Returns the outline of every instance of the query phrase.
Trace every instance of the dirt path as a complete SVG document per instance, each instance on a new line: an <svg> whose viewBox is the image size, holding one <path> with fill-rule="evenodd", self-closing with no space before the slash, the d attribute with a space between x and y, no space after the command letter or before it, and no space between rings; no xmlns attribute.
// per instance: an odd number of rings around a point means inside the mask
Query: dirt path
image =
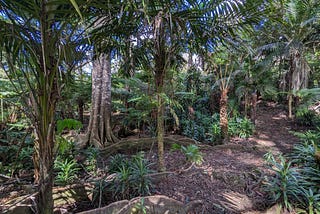
<svg viewBox="0 0 320 214"><path fill-rule="evenodd" d="M166 195L186 203L192 200L199 199L203 201L203 206L197 211L200 213L262 213L258 210L264 210L268 204L266 203L265 196L261 188L262 178L265 171L263 156L266 152L271 151L275 154L288 152L299 140L289 132L293 127L292 123L287 119L285 110L279 106L272 104L264 105L260 104L257 115L256 128L255 134L252 138L246 139L233 138L228 145L217 146L210 149L201 149L204 157L204 162L200 167L196 167L189 171L178 174L169 175L158 184L156 186L156 193ZM173 171L182 167L186 168L189 165L185 163L184 158L179 152L167 152L166 157L168 165L168 169Z"/></svg>
<svg viewBox="0 0 320 214"><path fill-rule="evenodd" d="M261 105L258 112L258 116L256 124L256 131L255 135L251 140L255 141L259 147L264 150L270 150L274 153L285 153L289 152L292 148L294 144L298 142L298 138L293 135L290 131L296 131L300 127L295 126L293 122L287 118L287 112L283 108L272 103L268 103L264 105Z"/></svg>

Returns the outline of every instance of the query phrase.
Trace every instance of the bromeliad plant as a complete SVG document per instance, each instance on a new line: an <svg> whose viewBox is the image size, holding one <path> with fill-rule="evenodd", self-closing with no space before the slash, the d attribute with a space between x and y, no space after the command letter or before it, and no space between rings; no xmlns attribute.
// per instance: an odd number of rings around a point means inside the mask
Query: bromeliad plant
<svg viewBox="0 0 320 214"><path fill-rule="evenodd" d="M266 181L265 188L266 192L270 194L272 199L276 202L280 202L286 208L290 210L292 209L292 201L297 198L298 193L301 191L299 183L299 180L301 180L301 176L297 168L292 167L292 162L288 161L281 155L279 156L279 160L275 159L271 152L270 152L265 155L265 158L268 164L270 169L275 172L275 176L270 178Z"/></svg>
<svg viewBox="0 0 320 214"><path fill-rule="evenodd" d="M318 159L319 149L319 135L317 131L308 131L304 133L294 133L303 141L294 147L293 152L286 158L281 155L277 159L270 153L266 154L265 158L269 164L270 168L275 172L275 176L266 179L266 191L270 193L270 195L275 202L279 202L289 209L297 208L300 213L307 213L311 214L315 213L319 213L320 207L320 189L319 185L320 181L320 163Z"/></svg>
<svg viewBox="0 0 320 214"><path fill-rule="evenodd" d="M112 157L111 158L109 163L108 172L116 174L110 183L106 183L105 187L109 187L107 191L111 191L112 197L116 200L128 199L134 197L141 196L145 196L150 194L152 186L152 182L149 176L149 174L153 173L153 170L150 169L151 164L147 162L144 158L144 154L141 152L129 158L123 154L118 154Z"/></svg>

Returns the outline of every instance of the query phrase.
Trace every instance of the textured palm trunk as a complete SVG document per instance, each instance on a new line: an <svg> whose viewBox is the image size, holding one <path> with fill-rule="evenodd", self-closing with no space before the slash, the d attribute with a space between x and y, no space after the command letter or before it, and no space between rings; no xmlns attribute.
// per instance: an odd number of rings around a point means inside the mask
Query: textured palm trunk
<svg viewBox="0 0 320 214"><path fill-rule="evenodd" d="M53 213L53 199L52 192L54 176L53 172L54 154L53 150L55 142L54 141L55 124L54 115L58 98L57 76L57 71L53 69L54 66L53 62L50 62L47 69L43 78L43 82L39 86L39 91L42 91L36 99L32 94L30 103L33 111L36 138L34 144L35 151L34 154L35 183L39 185L39 191L37 207L37 212L46 214ZM49 67L53 68L49 69Z"/></svg>
<svg viewBox="0 0 320 214"><path fill-rule="evenodd" d="M87 143L94 145L96 147L101 148L105 147L109 143L113 143L119 140L112 134L111 119L111 60L109 54L100 54L98 58L94 62L93 66L92 79L92 107L90 115L90 119L87 134Z"/></svg>
<svg viewBox="0 0 320 214"><path fill-rule="evenodd" d="M54 116L57 102L59 97L58 92L58 70L56 66L57 60L53 50L56 48L55 45L56 40L51 37L54 35L54 14L49 14L47 10L49 10L48 7L49 1L41 1L41 20L40 20L41 36L42 43L41 44L40 70L39 74L40 78L38 84L38 91L31 93L31 106L33 110L33 116L37 138L34 148L39 150L35 152L38 162L34 167L40 167L35 169L38 173L38 177L39 191L37 207L38 213L49 214L53 214L53 205L54 207L52 192L54 176L53 171L54 155L53 150L55 142L54 141L55 121ZM52 10L56 5L51 5Z"/></svg>
<svg viewBox="0 0 320 214"><path fill-rule="evenodd" d="M228 109L228 97L227 95L228 91L227 89L223 89L221 90L220 105L220 123L221 133L222 141L224 144L228 142L228 117L227 113Z"/></svg>
<svg viewBox="0 0 320 214"><path fill-rule="evenodd" d="M41 136L39 139L39 153L40 157L39 162L40 170L39 191L38 210L42 213L46 214L53 213L53 198L52 194L53 182L53 159L54 161L53 155L54 139L53 141L54 125L53 117L51 118L43 118L43 122L46 123L45 119L51 120L50 124L45 129L47 130L42 130L41 132L47 133L47 136Z"/></svg>
<svg viewBox="0 0 320 214"><path fill-rule="evenodd" d="M158 151L158 169L161 173L161 171L165 171L164 151L164 107L161 95L161 93L158 93L157 98L158 107L157 112L157 133Z"/></svg>
<svg viewBox="0 0 320 214"><path fill-rule="evenodd" d="M155 54L154 58L155 62L155 81L157 96L157 133L158 155L158 171L165 171L164 150L164 105L162 97L163 90L164 84L164 80L166 72L166 63L165 40L165 36L164 25L163 20L162 13L161 10L155 18L154 27L154 42Z"/></svg>
<svg viewBox="0 0 320 214"><path fill-rule="evenodd" d="M293 93L297 91L308 87L309 76L311 71L311 70L307 62L303 57L302 53L298 50L293 48L290 52L290 60L289 65L290 63L289 74L289 84L288 105L288 116L289 118L293 118L293 111L294 105L293 107L294 102L293 101L295 97Z"/></svg>

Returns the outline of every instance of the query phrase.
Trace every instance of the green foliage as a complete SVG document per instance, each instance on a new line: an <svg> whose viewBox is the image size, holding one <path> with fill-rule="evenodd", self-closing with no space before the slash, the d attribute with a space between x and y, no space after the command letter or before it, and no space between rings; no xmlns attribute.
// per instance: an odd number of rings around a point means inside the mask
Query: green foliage
<svg viewBox="0 0 320 214"><path fill-rule="evenodd" d="M217 123L213 123L212 126L212 133L211 131L212 137L212 141L215 142L213 141L217 141L221 140L221 129L220 125L216 122Z"/></svg>
<svg viewBox="0 0 320 214"><path fill-rule="evenodd" d="M61 96L60 100L57 105L56 116L57 119L75 118L75 112L79 113L79 106L84 106L91 100L92 88L91 90L92 84L91 75L81 69L80 69L72 73L68 73L63 80L65 86L61 92ZM80 119L79 114L77 118Z"/></svg>
<svg viewBox="0 0 320 214"><path fill-rule="evenodd" d="M296 118L296 122L300 125L311 126L319 126L320 124L320 116L315 113L315 112L308 109L309 108L305 106L301 106L297 108L295 114Z"/></svg>
<svg viewBox="0 0 320 214"><path fill-rule="evenodd" d="M196 111L194 119L186 119L181 121L182 130L184 135L201 142L218 142L221 137L221 133L219 119L219 114L216 113L211 116L206 115ZM242 118L238 116L234 116L236 117L229 118L229 122L228 127L230 136L237 136L242 138L246 138L250 137L253 133L254 129L254 125L250 120L246 118Z"/></svg>
<svg viewBox="0 0 320 214"><path fill-rule="evenodd" d="M297 137L298 135L302 141L302 142L296 145L293 150L289 157L292 159L292 162L300 167L304 176L305 176L305 180L304 185L309 187L305 189L311 188L320 182L320 163L318 158L317 160L317 154L319 154L320 149L320 136L319 129L316 131L307 131L304 133L296 133Z"/></svg>
<svg viewBox="0 0 320 214"><path fill-rule="evenodd" d="M126 155L120 154L120 153L111 157L109 163L108 168L108 172L111 173L115 173L117 172L124 167L124 168L128 168L129 166L129 161Z"/></svg>
<svg viewBox="0 0 320 214"><path fill-rule="evenodd" d="M118 171L116 177L113 181L111 185L111 188L114 195L113 196L113 197L118 200L131 198L130 197L131 185L130 175L131 173L131 169L124 166L122 166Z"/></svg>
<svg viewBox="0 0 320 214"><path fill-rule="evenodd" d="M228 125L229 127L229 132L230 136L237 136L241 138L246 138L250 137L253 133L254 129L254 126L252 122L248 119L246 118L235 117L231 118Z"/></svg>
<svg viewBox="0 0 320 214"><path fill-rule="evenodd" d="M147 214L147 210L145 205L144 203L144 199L143 197L139 200L141 201L137 203L133 209L132 212L135 213Z"/></svg>
<svg viewBox="0 0 320 214"><path fill-rule="evenodd" d="M301 133L302 132L290 132L292 133L296 136L300 138L301 141L306 143L309 144L313 144L319 142L320 142L320 127L318 127L315 131L311 130L309 130L305 132Z"/></svg>
<svg viewBox="0 0 320 214"><path fill-rule="evenodd" d="M62 159L58 156L59 157L55 160L54 165L55 170L57 170L57 174L55 180L57 184L66 185L66 184L70 184L77 178L77 174L80 169L78 166L77 162L73 159Z"/></svg>
<svg viewBox="0 0 320 214"><path fill-rule="evenodd" d="M283 156L279 155L279 160L276 160L272 154L273 153L268 153L264 156L269 165L270 169L275 172L275 176L270 178L266 181L265 190L271 194L272 198L275 202L279 202L284 205L288 209L292 209L292 200L296 199L300 191L300 187L298 181L301 176L297 168L291 167L292 162L286 160Z"/></svg>
<svg viewBox="0 0 320 214"><path fill-rule="evenodd" d="M213 123L213 118L210 116L203 114L200 112L196 111L193 119L189 118L181 119L181 127L183 135L190 137L198 141L205 142L210 142L211 140L210 132L211 132L210 128L212 123Z"/></svg>
<svg viewBox="0 0 320 214"><path fill-rule="evenodd" d="M295 111L296 121L298 124L307 126L311 126L315 127L320 125L320 116L315 112L317 111L312 110L315 105L317 107L320 96L320 88L310 88L306 89L302 89L294 92L294 94L299 100L300 105L297 107Z"/></svg>
<svg viewBox="0 0 320 214"><path fill-rule="evenodd" d="M305 209L297 209L298 213L313 214L319 214L320 212L320 194L319 192L317 193L312 190L311 188L307 190L303 189L302 192L302 196L303 196L300 201L301 203L301 207L305 207Z"/></svg>
<svg viewBox="0 0 320 214"><path fill-rule="evenodd" d="M97 175L98 172L97 167L98 149L94 147L88 147L85 151L86 159L84 163L84 167L87 172L93 174L93 175Z"/></svg>
<svg viewBox="0 0 320 214"><path fill-rule="evenodd" d="M177 144L173 144L171 149L174 151L176 150L180 150L186 157L186 160L192 163L194 163L198 165L201 165L203 161L203 157L201 152L200 151L198 146L191 144L186 147L182 145Z"/></svg>
<svg viewBox="0 0 320 214"><path fill-rule="evenodd" d="M56 136L56 143L57 149L57 153L63 156L68 156L73 151L74 147L74 143L61 136Z"/></svg>
<svg viewBox="0 0 320 214"><path fill-rule="evenodd" d="M280 202L287 208L299 208L299 213L318 213L320 209L320 189L319 185L320 181L320 164L316 154L319 154L319 142L320 136L319 131L308 131L304 133L295 133L296 136L300 137L301 143L295 145L292 153L288 155L288 158L284 158L281 154L278 158L278 161L270 152L265 156L270 168L275 172L275 176L267 179L266 182L266 192L267 190L275 201Z"/></svg>
<svg viewBox="0 0 320 214"><path fill-rule="evenodd" d="M149 195L151 190L150 188L152 187L152 183L149 177L147 176L152 172L149 167L148 162L144 158L144 154L141 152L137 154L130 160L132 160L131 169L132 173L131 175L131 179L134 184L132 187L133 193L134 194L140 196L142 196Z"/></svg>
<svg viewBox="0 0 320 214"><path fill-rule="evenodd" d="M5 146L0 146L0 154L5 154L5 157L4 155L0 155L0 174L2 174L10 176L15 172L19 171L20 169L27 170L32 170L33 166L32 158L33 152L33 146L28 144L20 149L17 145Z"/></svg>
<svg viewBox="0 0 320 214"><path fill-rule="evenodd" d="M61 120L58 120L57 123L57 133L58 135L62 133L62 131L66 129L71 130L78 130L82 128L82 126L81 122L74 119L65 119Z"/></svg>
<svg viewBox="0 0 320 214"><path fill-rule="evenodd" d="M32 158L34 150L35 149L31 146L33 145L28 145L24 147L23 147L18 155L18 160L17 158L16 162L20 163L20 167L17 168L19 169L32 169L33 167L33 163Z"/></svg>
<svg viewBox="0 0 320 214"><path fill-rule="evenodd" d="M4 174L7 175L12 176L12 174L20 170L20 169L25 170L33 170L33 163L32 159L33 151L33 137L32 139L31 134L20 128L20 126L6 126L4 130L0 132L0 174Z"/></svg>
<svg viewBox="0 0 320 214"><path fill-rule="evenodd" d="M110 184L110 190L112 193L114 199L118 200L123 199L127 199L138 196L142 196L149 195L151 191L152 185L151 179L148 175L154 172L150 168L150 164L144 158L144 154L141 152L131 157L130 159L123 155L119 154L115 155L110 159L109 172L117 173L115 177Z"/></svg>
<svg viewBox="0 0 320 214"><path fill-rule="evenodd" d="M65 129L68 129L69 131L74 130L78 130L82 128L82 126L81 122L73 119L64 119L62 120L58 120L57 123L57 130L55 138L56 141L54 150L55 154L57 154L64 158L68 158L73 156L74 148L74 142L71 140L73 139L67 139L69 138L63 136L62 133Z"/></svg>

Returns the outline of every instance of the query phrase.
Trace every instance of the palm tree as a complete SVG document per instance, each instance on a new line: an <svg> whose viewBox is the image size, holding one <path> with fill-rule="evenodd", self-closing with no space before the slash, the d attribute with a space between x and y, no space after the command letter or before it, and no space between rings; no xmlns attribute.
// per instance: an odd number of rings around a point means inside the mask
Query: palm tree
<svg viewBox="0 0 320 214"><path fill-rule="evenodd" d="M111 19L105 22L101 22L98 29L104 29L104 35L113 32L117 36L117 40L127 39L132 36L138 39L142 50L140 56L136 58L134 64L139 64L148 70L153 74L154 80L157 103L157 131L158 153L158 167L161 172L165 169L164 156L164 111L165 105L164 98L165 79L169 70L174 66L182 50L188 51L186 47L196 46L200 49L204 49L209 46L212 47L218 43L222 43L230 39L237 30L246 29L246 24L257 18L252 15L255 8L252 4L231 0L200 2L195 0L181 1L183 0L173 1L143 1L139 2L128 0L121 3L116 18L116 23ZM96 2L96 7L101 8L105 11L109 10L105 4ZM112 5L113 1L108 2Z"/></svg>
<svg viewBox="0 0 320 214"><path fill-rule="evenodd" d="M220 120L221 136L224 144L228 141L228 94L232 82L232 78L241 70L234 71L235 65L241 64L243 52L248 48L243 41L245 36L252 33L255 25L261 21L261 16L265 11L266 8L263 2L258 1L254 1L242 3L235 1L222 1L221 3L215 4L212 2L208 2L208 7L213 9L205 14L205 17L213 17L210 21L211 25L204 26L204 28L208 28L208 31L213 33L202 39L207 45L205 57L207 66L207 70L215 75L215 83L213 87L218 86L220 90ZM230 58L223 55L232 56ZM210 36L214 33L214 37ZM260 7L260 10L255 9ZM235 55L241 53L237 56Z"/></svg>
<svg viewBox="0 0 320 214"><path fill-rule="evenodd" d="M180 60L182 51L186 48L188 43L192 43L192 41L195 37L196 33L200 33L200 28L199 23L201 23L200 19L204 13L204 8L201 10L201 4L196 1L150 1L146 4L137 5L138 11L143 11L138 13L138 17L140 18L139 32L146 32L142 43L146 54L138 59L143 66L148 68L153 75L155 87L155 91L157 103L157 132L158 154L158 171L165 171L164 148L164 110L166 104L164 98L165 94L166 80L169 70L176 66Z"/></svg>
<svg viewBox="0 0 320 214"><path fill-rule="evenodd" d="M266 23L265 26L265 30L259 31L263 33L262 37L266 36L271 39L271 42L258 48L262 52L260 53L267 55L271 53L271 55L276 62L280 61L279 66L283 60L288 61L288 71L283 76L281 82L283 91L288 93L288 114L289 118L293 118L292 108L295 92L308 87L309 78L311 70L305 57L306 53L314 49L315 45L319 45L320 38L319 34L320 22L320 17L319 13L320 4L318 1L310 0L284 0L277 4L272 4L275 13L270 15L271 17L269 18L270 24ZM270 34L270 28L272 31Z"/></svg>
<svg viewBox="0 0 320 214"><path fill-rule="evenodd" d="M37 1L33 0L27 1L14 0L6 1L0 0L0 49L2 66L18 92L23 97L28 109L26 112L29 116L36 131L34 162L35 166L35 182L39 184L39 191L37 209L38 213L53 213L53 200L52 196L53 178L54 144L55 120L54 116L56 105L58 101L62 87L60 79L64 72L70 71L76 63L73 56L77 56L76 51L77 43L75 34L79 33L74 26L76 18L73 8L68 1L41 0ZM26 86L27 90L23 87Z"/></svg>
<svg viewBox="0 0 320 214"><path fill-rule="evenodd" d="M220 92L220 98L219 102L220 110L219 114L220 118L220 126L222 142L223 144L227 143L229 138L228 127L228 94L232 85L232 81L237 74L241 72L241 70L238 70L239 65L237 65L237 57L230 55L231 56L219 55L212 55L208 60L210 64L209 65L210 69L214 68L213 69L213 75L215 78L215 82L211 89L219 88Z"/></svg>

